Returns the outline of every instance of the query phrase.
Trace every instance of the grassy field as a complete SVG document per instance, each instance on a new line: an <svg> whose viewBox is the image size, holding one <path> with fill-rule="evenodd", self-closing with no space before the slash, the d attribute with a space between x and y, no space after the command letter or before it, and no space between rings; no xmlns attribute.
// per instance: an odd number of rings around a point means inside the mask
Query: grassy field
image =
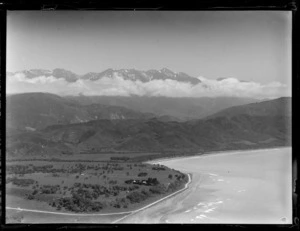
<svg viewBox="0 0 300 231"><path fill-rule="evenodd" d="M78 162L70 161L17 161L7 162L6 171L6 206L11 207L49 211L53 211L81 213L111 213L131 211L144 206L183 187L187 180L187 176L177 171L164 166L139 163L109 161L111 162Z"/></svg>

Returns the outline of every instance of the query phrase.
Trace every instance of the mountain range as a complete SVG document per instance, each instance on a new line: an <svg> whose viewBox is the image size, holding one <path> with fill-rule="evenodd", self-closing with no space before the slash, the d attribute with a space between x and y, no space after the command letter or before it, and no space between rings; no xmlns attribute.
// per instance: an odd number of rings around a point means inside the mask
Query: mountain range
<svg viewBox="0 0 300 231"><path fill-rule="evenodd" d="M79 74L60 68L52 70L34 69L15 72L7 72L7 83L6 92L9 94L16 94L34 92L45 92L65 96L76 96L80 95L91 96L124 96L157 97L180 98L196 98L211 97L209 98L222 97L263 99L265 98L272 99L285 96L290 96L290 91L289 86L283 83L275 81L276 82L263 83L252 81L245 81L232 77L206 78L202 76L191 76L182 72L175 72L165 68L158 70L153 69L144 71L133 69L108 69L101 72L91 72L84 74ZM211 112L216 112L216 109ZM225 108L229 105L225 105Z"/></svg>
<svg viewBox="0 0 300 231"><path fill-rule="evenodd" d="M82 105L88 105L92 103L99 104L114 106L120 106L137 111L144 113L152 113L159 117L168 116L169 120L171 117L176 121L184 121L194 119L200 119L206 117L224 109L231 107L255 102L259 102L259 100L253 98L233 97L203 97L199 98L187 97L178 97L178 98L158 96L154 97L140 96L132 96L128 97L116 96L86 96L83 95L79 96L67 96L66 98L70 99L77 102Z"/></svg>
<svg viewBox="0 0 300 231"><path fill-rule="evenodd" d="M57 154L116 152L160 152L167 151L176 152L180 151L193 152L264 147L291 145L291 98L284 98L230 107L204 118L185 121L177 121L171 118L163 118L154 114L145 114L141 112L135 112L127 108L116 106L107 106L96 104L83 105L73 100L52 95L39 93L38 98L51 98L49 102L45 101L38 106L37 99L33 101L32 95L37 93L14 95L7 98L7 118L9 122L7 129L7 154L14 156L53 156ZM38 120L45 117L53 121L45 126L39 126ZM62 115L69 119L59 124L56 120ZM118 115L112 119L111 115L112 110ZM73 121L77 114L81 120ZM41 115L41 111L47 111L47 115ZM31 127L26 129L19 129L23 126ZM19 115L14 117L14 113Z"/></svg>
<svg viewBox="0 0 300 231"><path fill-rule="evenodd" d="M114 119L144 119L156 117L163 121L184 121L192 119L200 119L213 114L223 109L234 106L241 105L258 101L250 98L227 97L207 98L181 98L159 97L147 97L133 96L129 97L111 96L74 96L62 97L54 94L46 93L24 93L22 94L8 95L6 100L7 108L7 126L19 129L23 129L32 130L44 128L51 125L60 124L71 124L103 119L113 120Z"/></svg>
<svg viewBox="0 0 300 231"><path fill-rule="evenodd" d="M63 79L71 83L75 82L78 80L85 80L96 81L105 77L110 78L114 78L115 76L119 76L125 80L140 81L144 83L149 82L153 80L174 80L180 82L185 82L194 85L202 82L200 78L194 77L187 74L183 72L174 72L167 68L163 68L159 70L152 69L145 71L133 69L114 69L110 68L105 70L101 72L89 72L85 74L81 75L75 73L71 71L60 68L56 68L52 70L38 69L33 69L14 72L7 72L7 77L17 74L24 74L25 78L32 79L37 78L43 76L47 77L52 76L58 79ZM215 80L222 81L228 79L224 77L220 77ZM240 82L246 82L248 81L240 80Z"/></svg>
<svg viewBox="0 0 300 231"><path fill-rule="evenodd" d="M138 81L145 82L149 82L152 80L167 80L165 79L175 80L181 82L187 82L193 84L197 84L201 82L198 78L192 77L182 72L176 73L166 68L162 68L161 70L154 70L143 71L132 69L124 69L114 70L110 68L101 72L90 72L83 75L79 75L67 70L61 68L57 68L53 70L36 69L26 70L14 73L10 72L7 73L8 77L11 75L19 73L24 74L27 79L33 79L38 77L43 76L47 77L52 76L59 79L60 78L64 79L68 82L75 82L80 79L84 80L88 80L95 81L101 79L105 77L110 78L117 76L121 77L125 80Z"/></svg>
<svg viewBox="0 0 300 231"><path fill-rule="evenodd" d="M142 113L129 109L123 107L98 104L81 105L73 100L48 93L25 93L23 94L9 95L6 100L7 108L7 126L22 130L33 130L44 128L50 125L61 124L69 124L87 122L93 120L97 120L106 119L110 120L119 119L146 119L156 116L151 113Z"/></svg>

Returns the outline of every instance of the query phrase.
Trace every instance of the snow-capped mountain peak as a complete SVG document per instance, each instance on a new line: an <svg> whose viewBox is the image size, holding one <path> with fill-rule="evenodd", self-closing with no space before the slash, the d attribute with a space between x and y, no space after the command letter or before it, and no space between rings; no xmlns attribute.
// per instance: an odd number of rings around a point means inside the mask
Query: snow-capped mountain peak
<svg viewBox="0 0 300 231"><path fill-rule="evenodd" d="M176 74L172 71L166 68L163 68L159 71L162 73L170 77L176 76L174 75Z"/></svg>
<svg viewBox="0 0 300 231"><path fill-rule="evenodd" d="M142 71L134 69L123 69L115 70L111 68L105 70L101 72L90 72L83 75L79 75L67 70L61 68L57 68L52 71L40 69L34 69L27 71L22 71L26 78L34 78L38 77L43 76L47 77L52 76L56 78L62 78L69 82L75 82L80 79L94 81L96 81L105 77L108 78L114 78L117 76L126 80L131 81L135 81L148 82L156 80L168 80L166 79L182 82L186 82L192 84L196 84L202 81L194 77L188 75L182 72L176 73L167 68L163 68L160 70L156 70L152 69L147 71Z"/></svg>

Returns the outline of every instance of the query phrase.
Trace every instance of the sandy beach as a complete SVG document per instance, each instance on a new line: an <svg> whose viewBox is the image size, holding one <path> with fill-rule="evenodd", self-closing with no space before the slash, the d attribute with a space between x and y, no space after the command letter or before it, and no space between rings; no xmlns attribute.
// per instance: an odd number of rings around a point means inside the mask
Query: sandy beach
<svg viewBox="0 0 300 231"><path fill-rule="evenodd" d="M291 148L277 148L279 149L238 151L206 155L195 157L178 158L154 161L151 163L159 163L186 173L192 173L192 182L187 190L174 197L160 203L152 207L124 219L119 223L232 223L255 224L288 224L292 222L292 161Z"/></svg>

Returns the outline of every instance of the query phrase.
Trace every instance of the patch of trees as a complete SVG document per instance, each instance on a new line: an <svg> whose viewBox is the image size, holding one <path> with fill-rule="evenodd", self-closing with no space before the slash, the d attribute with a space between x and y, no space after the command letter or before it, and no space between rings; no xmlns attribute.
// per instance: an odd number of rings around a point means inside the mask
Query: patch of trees
<svg viewBox="0 0 300 231"><path fill-rule="evenodd" d="M177 175L177 173L175 176L178 181L181 181L179 180L185 179L186 175L185 177L185 174L181 174Z"/></svg>
<svg viewBox="0 0 300 231"><path fill-rule="evenodd" d="M159 170L157 171L162 170L162 171L166 170L165 167L158 166L154 166L153 168L152 166L152 170Z"/></svg>
<svg viewBox="0 0 300 231"><path fill-rule="evenodd" d="M24 174L31 173L35 172L28 166L24 165L9 165L11 166L7 166L6 169L7 174Z"/></svg>
<svg viewBox="0 0 300 231"><path fill-rule="evenodd" d="M26 198L29 200L31 200L35 199L34 195L30 194L28 194Z"/></svg>
<svg viewBox="0 0 300 231"><path fill-rule="evenodd" d="M172 192L176 191L176 190L180 189L181 185L182 187L182 182L181 182L177 180L175 180L175 181L170 183L168 186L168 187L167 191Z"/></svg>
<svg viewBox="0 0 300 231"><path fill-rule="evenodd" d="M42 194L53 194L57 193L57 192L60 188L60 186L58 185L42 185L41 187L40 185L39 192Z"/></svg>
<svg viewBox="0 0 300 231"><path fill-rule="evenodd" d="M11 183L20 187L26 187L35 183L36 181L32 179L19 179L15 177L11 178L7 178L6 183L8 183L13 182Z"/></svg>
<svg viewBox="0 0 300 231"><path fill-rule="evenodd" d="M70 188L71 192L71 196L58 199L55 201L50 203L50 205L55 207L59 210L63 209L74 212L98 212L106 206L110 206L116 208L127 208L129 203L139 203L145 200L153 195L165 194L167 192L172 192L178 189L182 186L184 175L181 175L176 175L174 182L170 183L167 189L163 184L160 184L157 178L148 178L148 181L153 184L148 190L144 188L139 191L140 186L135 184L130 186L114 185L108 188L107 187L95 184L76 183ZM112 196L116 196L122 191L127 192L127 194L124 198L109 199L110 202L104 203L96 201L100 195L107 197ZM34 198L34 194L28 198Z"/></svg>
<svg viewBox="0 0 300 231"><path fill-rule="evenodd" d="M159 185L151 186L149 189L149 191L144 189L140 191L134 191L129 193L126 197L131 203L138 203L143 201L150 197L154 194L163 194L167 192L167 188L162 184L157 184Z"/></svg>
<svg viewBox="0 0 300 231"><path fill-rule="evenodd" d="M124 170L124 167L121 166L117 163L108 163L102 167L103 170L107 170L109 173L109 171L118 170Z"/></svg>
<svg viewBox="0 0 300 231"><path fill-rule="evenodd" d="M146 172L142 172L138 174L138 177L143 177L148 175L148 173Z"/></svg>
<svg viewBox="0 0 300 231"><path fill-rule="evenodd" d="M167 191L166 187L162 184L157 184L159 185L152 186L149 190L151 193L156 194L163 194Z"/></svg>
<svg viewBox="0 0 300 231"><path fill-rule="evenodd" d="M122 191L127 191L130 189L125 186L114 185L112 188L113 190Z"/></svg>
<svg viewBox="0 0 300 231"><path fill-rule="evenodd" d="M104 195L106 197L113 196L117 196L120 191L130 191L130 187L115 185L110 188L107 188L103 186L94 184L87 184L75 183L71 189L71 197L61 198L55 202L49 204L59 209L64 208L69 211L78 212L95 212L99 211L103 208L104 204L99 202L93 200L98 199L100 195ZM118 203L111 203L113 207L119 208L122 206ZM133 187L132 190L138 189L138 187ZM128 205L123 203L123 207Z"/></svg>
<svg viewBox="0 0 300 231"><path fill-rule="evenodd" d="M107 183L114 185L117 184L117 180L111 180Z"/></svg>
<svg viewBox="0 0 300 231"><path fill-rule="evenodd" d="M188 180L185 174L176 175L178 174L175 175L175 180L168 185L168 187L167 191L169 192L173 192L180 189L184 183L186 183Z"/></svg>
<svg viewBox="0 0 300 231"><path fill-rule="evenodd" d="M126 191L130 189L128 188L123 186L115 185L109 188L108 188L104 186L93 184L87 184L75 183L73 187L71 189L71 194L74 195L78 194L79 195L88 199L92 199L90 198L97 199L100 195L104 195L107 197L112 196L116 196L118 195L120 191Z"/></svg>
<svg viewBox="0 0 300 231"><path fill-rule="evenodd" d="M147 181L150 185L158 185L159 183L160 182L156 179L158 178L148 178Z"/></svg>
<svg viewBox="0 0 300 231"><path fill-rule="evenodd" d="M92 193L94 192L88 189L82 188L81 188L77 189L78 190L72 192L72 196L74 197L78 197L76 196L90 200L95 199L99 198L98 197L98 194Z"/></svg>
<svg viewBox="0 0 300 231"><path fill-rule="evenodd" d="M144 189L140 191L142 192L141 193L147 196L148 197L152 196L151 195L151 192Z"/></svg>
<svg viewBox="0 0 300 231"><path fill-rule="evenodd" d="M146 185L148 186L155 185L159 184L159 180L158 182L157 178L149 178L146 180L136 180L130 179L125 181L126 184L131 184Z"/></svg>
<svg viewBox="0 0 300 231"><path fill-rule="evenodd" d="M110 205L111 206L117 208L122 208L120 207L127 208L128 206L128 199L124 198L117 198L116 200L111 202Z"/></svg>
<svg viewBox="0 0 300 231"><path fill-rule="evenodd" d="M51 165L35 166L31 164L32 165L13 165L7 166L7 174L28 174L40 172L43 173L54 173L52 174L59 173L63 173L67 171L63 169L55 169L54 170L53 165Z"/></svg>
<svg viewBox="0 0 300 231"><path fill-rule="evenodd" d="M133 185L128 187L128 191L133 191L138 189L141 187L138 185Z"/></svg>
<svg viewBox="0 0 300 231"><path fill-rule="evenodd" d="M141 192L135 191L134 192L130 192L126 197L131 203L138 203L147 199L148 197L148 196Z"/></svg>
<svg viewBox="0 0 300 231"><path fill-rule="evenodd" d="M52 206L57 208L57 210L61 210L61 208L64 208L69 211L76 212L98 212L102 210L100 209L103 209L105 205L102 203L97 201L93 201L90 199L83 197L78 196L80 195L72 195L74 196L70 197L61 198L49 204Z"/></svg>

